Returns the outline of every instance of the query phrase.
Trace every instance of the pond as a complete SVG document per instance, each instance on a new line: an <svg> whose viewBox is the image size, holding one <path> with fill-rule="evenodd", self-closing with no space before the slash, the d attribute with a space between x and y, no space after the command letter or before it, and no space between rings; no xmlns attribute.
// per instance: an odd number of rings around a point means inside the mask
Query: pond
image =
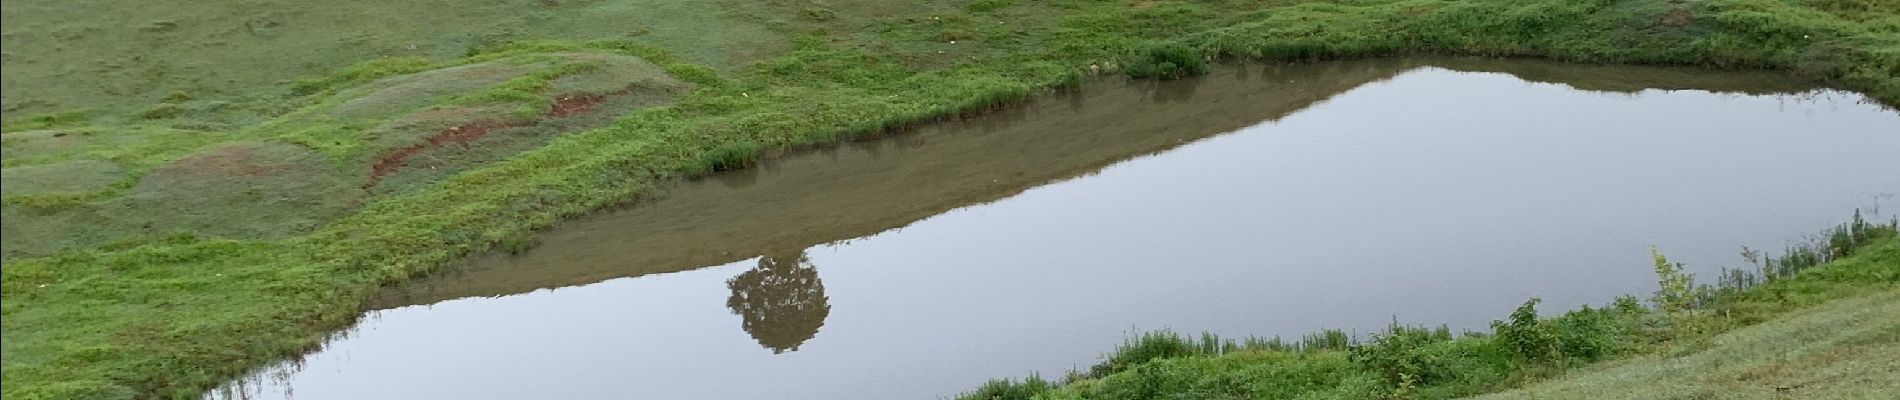
<svg viewBox="0 0 1900 400"><path fill-rule="evenodd" d="M212 397L339 399L452 399L475 398L931 399L952 396L992 378L1063 374L1090 366L1128 334L1157 329L1295 338L1327 327L1369 333L1396 321L1481 331L1533 295L1551 312L1654 290L1651 245L1707 278L1723 267L1742 267L1741 246L1772 250L1861 212L1876 213L1900 188L1900 114L1851 93L1821 89L1769 74L1454 58L1373 60L1289 65L1228 65L1205 77L1165 82L1103 80L1002 111L879 138L783 155L752 168L681 183L651 200L565 224L539 236L539 246L520 255L490 254L405 286L385 289L363 320L318 351L233 384Z"/></svg>

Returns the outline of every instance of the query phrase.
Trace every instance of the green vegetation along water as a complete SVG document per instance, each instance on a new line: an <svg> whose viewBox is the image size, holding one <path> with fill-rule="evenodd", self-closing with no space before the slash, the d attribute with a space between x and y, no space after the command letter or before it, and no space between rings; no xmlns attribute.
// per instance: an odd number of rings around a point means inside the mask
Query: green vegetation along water
<svg viewBox="0 0 1900 400"><path fill-rule="evenodd" d="M459 398L475 396L590 398L936 398L968 390L990 378L1038 372L1052 378L1089 366L1126 333L1151 329L1293 337L1328 327L1369 334L1398 318L1478 331L1532 295L1552 310L1604 302L1656 286L1646 245L1659 244L1707 278L1720 266L1743 266L1738 244L1773 248L1900 191L1884 149L1900 147L1900 115L1844 92L1798 89L1767 75L1663 68L1569 67L1547 62L1473 59L1384 59L1280 66L1220 66L1205 78L1095 86L1031 101L1009 110L920 128L900 135L793 153L668 189L662 198L561 225L519 255L498 252L382 292L365 322L305 358L262 371L228 389L254 398ZM1638 88L1681 87L1592 92L1577 87Z"/></svg>
<svg viewBox="0 0 1900 400"><path fill-rule="evenodd" d="M961 114L987 111L1053 89L1090 84L1115 75L1176 76L1214 58L1277 62L1419 54L1545 57L1577 62L1678 64L1772 70L1861 92L1884 104L1900 104L1900 15L1893 2L1873 0L1363 0L807 2L568 0L459 3L449 13L431 3L167 2L8 0L0 12L3 174L0 293L6 398L113 398L191 396L259 365L308 349L355 319L373 292L495 247L523 248L534 231L585 213L638 199L680 178L746 166L761 152L851 139Z"/></svg>

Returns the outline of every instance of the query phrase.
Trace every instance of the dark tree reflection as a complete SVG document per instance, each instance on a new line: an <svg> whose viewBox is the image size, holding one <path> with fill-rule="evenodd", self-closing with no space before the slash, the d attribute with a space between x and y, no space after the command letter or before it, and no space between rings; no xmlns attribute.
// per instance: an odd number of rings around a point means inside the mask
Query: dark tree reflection
<svg viewBox="0 0 1900 400"><path fill-rule="evenodd" d="M741 317L743 328L763 346L777 353L796 351L801 344L814 336L827 318L830 308L824 288L815 268L801 250L793 254L766 255L760 258L758 266L726 281L732 293L727 302L728 309Z"/></svg>

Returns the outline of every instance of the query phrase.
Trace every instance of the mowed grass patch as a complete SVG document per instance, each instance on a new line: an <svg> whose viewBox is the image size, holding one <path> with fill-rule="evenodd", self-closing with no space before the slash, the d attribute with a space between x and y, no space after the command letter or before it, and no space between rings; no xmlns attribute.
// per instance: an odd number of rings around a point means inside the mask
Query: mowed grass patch
<svg viewBox="0 0 1900 400"><path fill-rule="evenodd" d="M193 131L153 127L135 126L131 127L86 127L50 130L15 132L0 136L0 164L9 167L50 164L84 160L104 160L121 164L138 173L199 149L204 146L234 139L233 135L220 132Z"/></svg>
<svg viewBox="0 0 1900 400"><path fill-rule="evenodd" d="M322 155L298 145L274 142L227 144L172 162L144 176L127 194L122 219L157 232L176 230L217 237L271 239L309 230L347 211L363 199L354 192L347 175L334 171Z"/></svg>
<svg viewBox="0 0 1900 400"><path fill-rule="evenodd" d="M524 63L520 64L501 61L486 62L450 67L388 78L340 91L333 96L341 101L327 110L327 114L343 119L370 119L390 116L437 103L438 97L458 95L483 89L500 84L547 66Z"/></svg>
<svg viewBox="0 0 1900 400"><path fill-rule="evenodd" d="M579 41L602 39L634 40L669 50L692 62L732 71L781 51L787 43L771 22L780 13L752 2L728 1L616 0L496 1L454 3L351 3L327 4L276 1L252 3L160 3L132 0L116 0L80 3L38 0L10 1L0 14L5 52L5 109L9 119L83 109L107 119L144 109L175 92L202 98L273 98L285 95L284 81L318 75L380 57L409 57L440 61L459 58L478 50L513 41L544 39Z"/></svg>
<svg viewBox="0 0 1900 400"><path fill-rule="evenodd" d="M557 135L602 126L625 112L670 102L695 87L630 54L569 46L555 51L502 51L432 70L377 78L360 74L328 83L364 82L332 89L311 86L317 99L311 106L249 129L224 134L153 128L118 129L80 128L6 134L7 197L12 235L5 238L7 257L41 256L65 249L96 247L110 243L133 243L181 234L223 238L269 239L307 232L354 210L379 195L425 187L448 175L532 149ZM67 166L132 164L129 170L89 180ZM385 176L395 174L399 188L379 185ZM84 191L48 186L47 182L86 187ZM42 179L63 170L73 179ZM362 70L374 70L388 63L376 61ZM410 165L419 156L428 160Z"/></svg>
<svg viewBox="0 0 1900 400"><path fill-rule="evenodd" d="M331 168L324 156L297 145L277 142L225 144L158 167L115 196L100 199L96 196L80 197L68 203L6 205L8 235L2 237L9 257L48 255L63 249L95 247L118 241L138 241L178 234L269 239L304 232L345 213L364 200L350 187L351 180ZM9 186L31 174L7 176Z"/></svg>
<svg viewBox="0 0 1900 400"><path fill-rule="evenodd" d="M4 169L4 174L8 177L4 186L0 186L0 193L7 195L79 194L103 190L124 178L124 168L109 161L95 160L77 160L51 164L24 166Z"/></svg>

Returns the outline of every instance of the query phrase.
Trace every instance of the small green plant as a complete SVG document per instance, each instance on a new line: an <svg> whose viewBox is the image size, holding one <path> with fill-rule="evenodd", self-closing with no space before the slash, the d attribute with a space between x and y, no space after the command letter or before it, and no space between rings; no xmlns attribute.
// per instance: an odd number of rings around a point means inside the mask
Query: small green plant
<svg viewBox="0 0 1900 400"><path fill-rule="evenodd" d="M1650 250L1654 264L1654 269L1657 276L1659 288L1651 300L1657 309L1668 315L1673 316L1686 311L1693 307L1694 289L1693 276L1685 271L1681 263L1672 262L1653 245Z"/></svg>
<svg viewBox="0 0 1900 400"><path fill-rule="evenodd" d="M1419 383L1415 375L1407 374L1400 374L1400 380L1387 398L1390 400L1411 400L1417 398L1417 395Z"/></svg>

